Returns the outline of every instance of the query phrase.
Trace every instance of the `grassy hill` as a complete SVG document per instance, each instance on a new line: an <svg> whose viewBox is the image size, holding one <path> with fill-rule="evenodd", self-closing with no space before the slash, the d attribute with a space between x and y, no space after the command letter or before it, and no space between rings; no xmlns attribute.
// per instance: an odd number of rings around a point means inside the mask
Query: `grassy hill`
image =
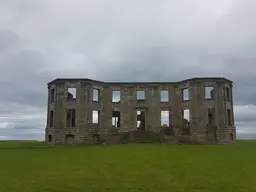
<svg viewBox="0 0 256 192"><path fill-rule="evenodd" d="M42 142L30 141L4 141L0 142L0 192L35 192L70 192L74 191L78 192L109 191L114 192L159 191L163 192L167 191L178 192L184 191L195 192L230 191L234 192L243 191L256 191L255 181L256 171L256 141L244 141L240 140L236 145L230 146L184 146L149 144L131 144L111 146L95 146L65 147L61 146L55 147L46 145Z"/></svg>

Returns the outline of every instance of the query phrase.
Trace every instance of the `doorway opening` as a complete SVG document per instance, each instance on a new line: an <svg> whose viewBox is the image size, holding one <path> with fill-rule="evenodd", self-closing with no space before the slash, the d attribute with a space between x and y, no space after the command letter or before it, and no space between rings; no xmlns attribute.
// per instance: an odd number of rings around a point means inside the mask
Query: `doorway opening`
<svg viewBox="0 0 256 192"><path fill-rule="evenodd" d="M48 135L48 141L49 143L52 142L52 135Z"/></svg>
<svg viewBox="0 0 256 192"><path fill-rule="evenodd" d="M137 111L136 109L136 115L137 119L136 117L137 126L137 130L145 130L146 128L146 111L142 109L138 109Z"/></svg>

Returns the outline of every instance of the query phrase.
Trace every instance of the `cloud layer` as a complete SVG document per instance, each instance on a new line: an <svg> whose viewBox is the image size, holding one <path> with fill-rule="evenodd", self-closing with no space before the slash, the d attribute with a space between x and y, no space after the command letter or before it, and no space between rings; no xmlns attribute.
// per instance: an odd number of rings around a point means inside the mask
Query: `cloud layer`
<svg viewBox="0 0 256 192"><path fill-rule="evenodd" d="M44 138L45 119L47 94L46 83L57 77L84 77L102 80L135 81L175 81L196 76L224 76L234 81L234 93L236 121L238 132L249 133L255 133L256 101L255 97L256 91L255 64L256 58L256 28L254 24L256 5L255 1L225 0L220 1L206 0L195 0L190 2L183 0L165 0L158 2L152 0L130 1L104 0L87 1L77 0L73 2L65 0L37 1L31 0L2 0L0 4L0 83L2 89L0 97L0 139L6 138L17 139Z"/></svg>

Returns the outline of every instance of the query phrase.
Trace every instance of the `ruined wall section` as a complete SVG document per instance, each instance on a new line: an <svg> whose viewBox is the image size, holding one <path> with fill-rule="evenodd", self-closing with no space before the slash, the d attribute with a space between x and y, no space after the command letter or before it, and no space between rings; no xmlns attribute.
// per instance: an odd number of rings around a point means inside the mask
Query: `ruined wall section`
<svg viewBox="0 0 256 192"><path fill-rule="evenodd" d="M236 139L236 127L235 123L234 110L234 103L233 99L234 101L233 94L233 84L229 83L230 89L231 100L230 103L230 107L232 118L232 125L230 126L230 130L229 141L230 139L232 143L235 143Z"/></svg>
<svg viewBox="0 0 256 192"><path fill-rule="evenodd" d="M134 102L135 104L134 93L134 87L133 85L113 84L105 84L103 90L103 108L104 114L102 117L104 123L104 127L100 127L104 129L103 133L103 134L123 132L127 132L130 131L135 130L136 124L135 120L136 116L135 113L135 109ZM112 124L112 115L113 111L120 112L120 127L114 127ZM113 102L112 99L113 95L113 91L120 91L120 101L116 102L118 101Z"/></svg>
<svg viewBox="0 0 256 192"><path fill-rule="evenodd" d="M160 86L156 84L152 84L154 85L146 85L147 89L147 94L146 101L148 105L147 110L147 114L146 112L147 118L147 130L154 131L156 130L156 132L161 125L161 120L160 115L161 111L161 107L164 107L162 106L161 105L160 98L160 94L159 89L160 91Z"/></svg>
<svg viewBox="0 0 256 192"><path fill-rule="evenodd" d="M60 118L64 121L61 132L62 134L62 142L65 143L67 142L67 137L71 137L75 138L73 140L77 142L81 141L84 139L80 136L83 129L84 125L81 120L84 114L83 107L81 104L82 97L81 86L80 82L73 81L75 82L69 81L71 82L65 82L63 88L64 93L64 97L61 102L63 103L63 107L58 109L58 113L62 114ZM74 127L67 121L69 120L70 121L67 117L70 110L74 110L75 112L75 123ZM74 88L75 92L75 95L74 93L75 98L73 99L69 99L68 90L70 88Z"/></svg>
<svg viewBox="0 0 256 192"><path fill-rule="evenodd" d="M192 94L192 119L191 130L196 137L202 142L212 144L229 144L234 143L235 139L235 131L234 118L232 98L232 83L222 80L213 80L209 79L207 80L203 80L192 83L191 89L193 89ZM212 87L211 96L214 98L208 99L206 95L206 87ZM229 100L231 101L226 101L227 95L224 93L227 86L229 89ZM231 125L228 125L228 121L227 109L231 110L230 111ZM211 119L211 123L209 119L209 113L213 114L212 115Z"/></svg>
<svg viewBox="0 0 256 192"><path fill-rule="evenodd" d="M101 106L103 105L102 98L103 98L102 91L102 85L98 83L87 82L86 86L87 90L87 97L86 104L87 102L86 113L86 117L85 117L87 120L88 132L91 138L92 138L92 135L99 132L100 131L100 127L102 123L101 120L102 113ZM98 112L98 114L96 117L96 113ZM93 116L94 114L94 118Z"/></svg>
<svg viewBox="0 0 256 192"><path fill-rule="evenodd" d="M100 135L107 135L111 133L112 123L112 108L115 106L112 106L112 92L108 85L103 85L101 92L101 108L100 125Z"/></svg>
<svg viewBox="0 0 256 192"><path fill-rule="evenodd" d="M157 101L158 95L159 97L158 87L154 85L142 84L134 84L134 86L131 91L132 91L132 106L130 106L130 111L132 112L133 116L133 122L134 130L137 130L137 110L140 110L145 111L145 129L148 130L152 130L156 127L160 127L160 119L158 114L160 114L160 110L159 105L160 103L158 99ZM145 99L143 100L137 100L137 91L145 91Z"/></svg>
<svg viewBox="0 0 256 192"><path fill-rule="evenodd" d="M190 121L189 131L194 138L203 143L207 143L210 137L211 143L226 144L235 142L236 138L236 130L234 122L232 84L229 80L205 78L203 79L198 78L184 81L177 83L104 83L91 80L66 80L49 84L48 89L48 104L47 115L46 142L51 139L51 143L62 143L73 142L77 143L92 142L94 133L104 136L118 132L128 132L137 130L136 114L136 110L139 109L146 111L146 122L145 129L155 131L161 127L161 111L165 110L169 111L169 124L176 129L181 129L184 123L183 114L183 110L189 109ZM118 111L121 113L120 128L112 127L112 111ZM67 116L68 110L75 110L75 126L67 126ZM116 90L120 91L121 98L119 102L112 102L112 92ZM76 88L76 99L69 99L68 88ZM135 94L139 90L145 91L145 99L138 101ZM161 90L168 90L168 101L164 102L161 101ZM213 87L209 94L214 98L206 99L205 87ZM97 123L93 123L93 111L99 111ZM189 97L186 101L183 98L183 89L188 89ZM93 89L98 90L98 101L94 101ZM212 114L212 121L209 125L209 110ZM54 90L54 98L52 101L52 90ZM54 114L51 118L51 110ZM52 117L53 122L49 122Z"/></svg>
<svg viewBox="0 0 256 192"><path fill-rule="evenodd" d="M201 81L191 82L192 96L192 126L191 130L192 130L194 136L196 136L200 142L204 143L208 141L209 143L213 143L217 142L217 137L215 129L217 129L219 122L217 111L217 102L218 98L215 94L218 88L216 82L209 79L210 80L205 80ZM212 96L212 98L206 98L206 89L207 87L211 87L214 91L209 91L208 95ZM214 113L213 115L212 113L212 123L211 121L209 125L209 112ZM207 129L212 129L210 130ZM210 139L208 138L211 137Z"/></svg>
<svg viewBox="0 0 256 192"><path fill-rule="evenodd" d="M49 86L48 97L49 101L48 108L47 120L46 137L46 141L49 141L49 135L51 135L51 143L61 144L69 142L80 143L84 143L84 142L89 134L87 123L88 111L88 106L87 102L88 98L86 82L72 81L66 81L64 82L56 83ZM68 110L74 110L75 114L74 126L67 122ZM68 90L70 88L75 88L75 99L69 99ZM54 111L54 125L50 128L50 111ZM54 97L55 98L53 102L50 101L51 95L51 90L53 89L55 90Z"/></svg>
<svg viewBox="0 0 256 192"><path fill-rule="evenodd" d="M87 140L92 140L92 137L90 136L90 132L88 124L89 120L88 118L89 114L88 107L89 109L89 104L88 100L90 96L89 97L88 85L86 81L82 81L84 82L79 82L77 86L77 94L76 111L77 111L76 120L77 136L76 138L80 144Z"/></svg>
<svg viewBox="0 0 256 192"><path fill-rule="evenodd" d="M46 140L50 140L49 136L51 136L51 139L53 143L62 143L63 141L62 135L64 123L64 119L63 117L64 113L63 109L64 107L64 103L63 103L65 96L64 84L60 83L56 84L52 84L52 85L48 87L48 119L47 117L48 122L47 123ZM53 113L53 117L52 118L51 113ZM52 91L54 91L54 94L52 94Z"/></svg>
<svg viewBox="0 0 256 192"><path fill-rule="evenodd" d="M50 142L54 142L55 144L55 138L53 138L54 130L56 119L56 111L55 113L56 105L56 93L55 95L56 86L53 84L52 84L48 86L48 93L47 110L47 119L46 126L45 141ZM53 122L51 125L50 120L51 112L53 112ZM54 95L52 99L51 95L51 91L54 91Z"/></svg>
<svg viewBox="0 0 256 192"><path fill-rule="evenodd" d="M181 128L182 128L183 124L183 110L189 110L190 119L188 119L190 122L191 118L191 114L192 106L191 108L192 101L191 94L192 88L191 90L189 82L184 82L182 83L177 85L176 88L176 92L177 106L176 110L178 121L178 127ZM184 93L182 92L186 89L188 89L188 98L185 100L184 101L183 95Z"/></svg>
<svg viewBox="0 0 256 192"><path fill-rule="evenodd" d="M123 132L133 131L135 129L136 125L135 119L136 117L133 107L135 101L134 96L134 85L118 85L120 88L121 86L121 98L120 103L114 105L114 110L120 111L121 113L121 124L120 131ZM115 90L119 90L116 84L114 87Z"/></svg>
<svg viewBox="0 0 256 192"><path fill-rule="evenodd" d="M218 136L218 142L219 144L223 144L234 143L236 139L236 131L234 117L233 105L232 90L232 84L231 84L227 82L223 82L218 84L218 114L217 114L219 119Z"/></svg>
<svg viewBox="0 0 256 192"><path fill-rule="evenodd" d="M112 89L110 92L114 91L112 90L118 91L119 87L120 87L121 100L117 103L112 103L112 111L120 111L121 118L120 127L120 132L125 132L132 131L134 130L136 125L135 118L136 117L133 108L135 100L134 99L134 95L133 88L134 90L134 85L119 85L121 84L117 85L110 86L110 89ZM112 99L112 94L111 97Z"/></svg>
<svg viewBox="0 0 256 192"><path fill-rule="evenodd" d="M111 133L114 129L117 132L127 132L137 130L136 113L137 110L144 110L146 113L146 130L155 130L155 128L160 128L161 124L161 119L160 114L161 110L169 110L169 122L172 123L173 119L172 110L176 102L173 92L175 91L173 85L165 84L166 85L152 84L153 83L147 84L127 84L108 84L104 85L103 92L102 100L103 112L101 117L102 119L102 123L106 129L107 128ZM121 124L120 128L115 129L112 125L112 111L119 111L121 114ZM169 92L168 97L168 102L160 102L160 90L166 90ZM121 100L118 102L112 102L112 91L120 91L121 95ZM145 91L145 99L137 101L136 95L137 91ZM103 128L101 126L101 131Z"/></svg>
<svg viewBox="0 0 256 192"><path fill-rule="evenodd" d="M198 137L196 138L200 141L203 141L205 137L205 124L204 119L201 115L203 112L204 114L204 97L203 99L204 88L202 82L191 82L190 85L192 102L191 105L191 132L194 137Z"/></svg>
<svg viewBox="0 0 256 192"><path fill-rule="evenodd" d="M182 111L188 109L189 109L190 133L195 139L201 143L218 144L227 144L234 143L236 138L235 130L233 106L232 88L232 84L230 82L219 79L210 79L196 80L192 80L183 82L177 85L175 93L177 103L174 108L175 118L179 123L177 123L177 127L182 128L182 118L183 120ZM182 93L184 89L188 89L189 96L188 100L183 100L183 93ZM210 93L211 98L207 98L206 92L207 88L211 87L213 90L208 93L208 97ZM211 120L209 120L209 113L211 113ZM227 87L229 89L228 94L226 89ZM229 114L228 114L227 110L230 110Z"/></svg>
<svg viewBox="0 0 256 192"><path fill-rule="evenodd" d="M55 119L54 117L55 124L53 128L54 130L53 139L55 139L55 143L62 143L64 138L63 137L63 128L65 124L64 118L62 117L66 114L65 113L63 110L64 106L64 102L63 102L65 98L65 85L62 83L58 83L60 84L55 84L55 89L56 91L55 96L56 100L55 103L55 107L54 114L56 114Z"/></svg>
<svg viewBox="0 0 256 192"><path fill-rule="evenodd" d="M154 98L154 99L156 102L157 103L155 107L157 108L157 104L159 104L160 108L159 111L160 111L158 116L157 114L157 125L162 127L161 122L161 111L169 111L168 122L169 120L169 127L174 127L175 121L175 115L173 115L175 112L176 108L175 104L177 103L176 100L177 99L175 96L175 89L173 84L160 84L160 87L159 85L157 90L156 88L156 92ZM161 101L161 91L168 91L168 101ZM154 114L154 110L153 109L152 114Z"/></svg>

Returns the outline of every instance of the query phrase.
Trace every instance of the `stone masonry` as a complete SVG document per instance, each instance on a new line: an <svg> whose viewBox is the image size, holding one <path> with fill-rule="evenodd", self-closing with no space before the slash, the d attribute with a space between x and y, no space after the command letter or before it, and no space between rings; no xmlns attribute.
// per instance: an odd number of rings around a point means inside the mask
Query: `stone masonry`
<svg viewBox="0 0 256 192"><path fill-rule="evenodd" d="M236 139L236 129L234 121L233 100L232 90L233 82L225 78L210 77L206 78L194 78L185 80L178 82L104 82L88 79L56 79L48 83L48 95L47 124L45 134L45 139L48 144L65 144L116 143L120 143L139 140L143 136L148 139L154 139L161 142L183 142L188 141L201 144L233 144Z"/></svg>

